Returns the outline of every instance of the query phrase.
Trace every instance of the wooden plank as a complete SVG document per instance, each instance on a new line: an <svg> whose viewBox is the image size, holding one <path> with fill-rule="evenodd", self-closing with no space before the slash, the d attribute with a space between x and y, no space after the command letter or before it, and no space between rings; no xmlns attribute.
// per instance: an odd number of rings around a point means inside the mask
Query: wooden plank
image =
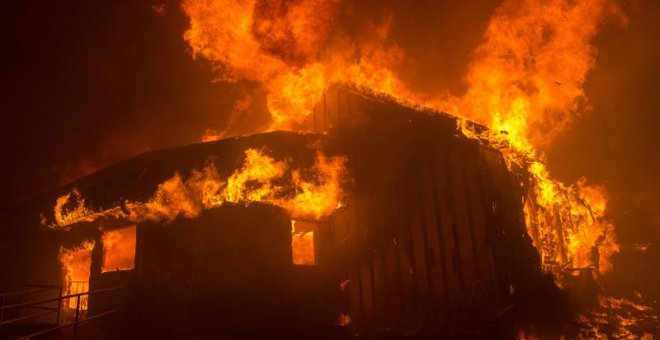
<svg viewBox="0 0 660 340"><path fill-rule="evenodd" d="M390 228L391 242L388 239L388 260L390 271L390 280L392 284L391 296L392 306L391 310L392 320L398 322L404 318L405 308L404 298L406 295L403 280L405 274L402 270L401 255L401 241L403 237L400 220L397 218L400 207L399 206L398 196L390 196L391 217L389 223Z"/></svg>
<svg viewBox="0 0 660 340"><path fill-rule="evenodd" d="M486 221L485 212L483 206L483 194L481 188L481 177L478 158L479 152L476 148L478 146L474 145L468 145L468 150L472 151L466 159L465 167L466 179L465 183L466 201L466 205L468 213L468 222L470 227L473 244L473 252L476 263L476 280L474 288L479 290L471 293L473 299L485 299L483 295L490 290L486 287L491 287L494 283L491 276L493 265L491 254L486 242Z"/></svg>
<svg viewBox="0 0 660 340"><path fill-rule="evenodd" d="M370 237L370 207L371 199L366 199L371 197L370 192L364 189L364 184L360 191L365 197L359 201L358 218L357 230L358 248L357 250L360 276L360 293L363 316L363 322L369 325L373 323L374 312L373 297L373 279L372 277L373 267Z"/></svg>
<svg viewBox="0 0 660 340"><path fill-rule="evenodd" d="M372 188L370 196L371 197L369 209L370 222L368 223L370 232L368 241L371 260L371 283L373 303L373 316L377 326L380 327L383 325L387 307L387 296L386 292L387 288L386 272L383 249L385 240L385 231L381 222L383 213L383 194L379 188Z"/></svg>
<svg viewBox="0 0 660 340"><path fill-rule="evenodd" d="M433 164L433 159L431 156L426 167L425 185L423 187L424 206L423 204L423 216L426 226L426 260L428 276L428 282L430 290L431 311L436 320L443 320L446 316L444 303L447 301L447 290L446 271L443 250L439 241L442 236L438 234L440 222L436 216L437 210L436 180L435 171Z"/></svg>
<svg viewBox="0 0 660 340"><path fill-rule="evenodd" d="M349 278L351 282L349 290L350 300L350 313L356 325L360 325L364 317L362 302L361 282L360 271L359 237L359 210L360 198L356 196L351 205L351 219L350 230L347 242L349 250L349 257L351 260L348 266Z"/></svg>
<svg viewBox="0 0 660 340"><path fill-rule="evenodd" d="M451 199L449 186L450 178L447 150L446 144L441 146L435 155L433 166L435 177L434 195L436 204L435 217L438 222L437 227L438 243L442 253L443 281L445 308L448 320L453 320L456 316L455 311L458 304L458 295L462 289L462 282L461 269L458 265L458 254L460 250L457 247L456 237L454 231L454 218L450 202Z"/></svg>
<svg viewBox="0 0 660 340"><path fill-rule="evenodd" d="M478 156L474 167L478 180L474 189L478 196L477 202L479 205L483 222L483 229L480 237L483 239L484 250L482 254L486 267L482 272L485 286L493 301L498 301L499 297L498 292L498 284L496 272L496 264L493 256L492 247L492 241L497 235L497 230L495 226L493 207L495 201L489 170L490 169L485 162L484 155L484 148L478 146L476 153Z"/></svg>
<svg viewBox="0 0 660 340"><path fill-rule="evenodd" d="M448 201L452 215L457 261L461 279L461 297L465 298L471 288L476 276L476 261L471 236L471 232L468 220L466 204L465 182L464 149L459 143L457 146L447 150L449 153L449 173L450 177Z"/></svg>
<svg viewBox="0 0 660 340"><path fill-rule="evenodd" d="M411 240L411 258L413 271L412 274L414 285L415 285L416 311L419 315L425 315L429 314L429 301L430 295L428 283L428 277L426 267L426 243L424 239L424 230L425 226L423 220L422 209L420 205L419 197L411 207L411 222L410 226Z"/></svg>
<svg viewBox="0 0 660 340"><path fill-rule="evenodd" d="M416 309L416 289L414 279L414 271L413 267L411 243L410 226L408 202L399 202L398 220L400 224L400 236L397 242L399 253L398 251L399 265L401 274L402 292L402 299L403 303L402 314L404 320L413 317Z"/></svg>

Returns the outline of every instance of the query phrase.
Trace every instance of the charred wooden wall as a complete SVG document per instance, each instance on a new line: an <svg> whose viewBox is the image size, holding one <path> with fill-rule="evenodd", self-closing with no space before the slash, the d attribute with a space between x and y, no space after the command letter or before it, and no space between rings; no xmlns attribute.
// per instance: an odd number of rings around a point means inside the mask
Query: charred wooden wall
<svg viewBox="0 0 660 340"><path fill-rule="evenodd" d="M180 219L168 225L146 224L141 226L138 236L140 253L138 259L138 280L131 287L125 316L135 328L130 333L140 335L208 335L243 336L271 334L303 334L332 326L336 315L337 289L325 272L315 267L298 267L291 263L291 220L280 208L254 204L248 207L228 205L205 212L196 219Z"/></svg>
<svg viewBox="0 0 660 340"><path fill-rule="evenodd" d="M333 254L344 271L340 275L351 282L345 292L349 304L347 308L357 328L366 331L419 334L427 331L436 334L440 330L485 329L511 302L511 289L531 273L538 272L538 258L526 234L522 212L520 187L507 169L500 152L461 136L457 131L455 118L437 113L422 114L407 108L347 90L335 88L326 92L312 119L316 130L329 132L333 146L348 156L352 182L351 194L346 207L330 221L330 231L325 234L326 246L333 250L321 250Z"/></svg>

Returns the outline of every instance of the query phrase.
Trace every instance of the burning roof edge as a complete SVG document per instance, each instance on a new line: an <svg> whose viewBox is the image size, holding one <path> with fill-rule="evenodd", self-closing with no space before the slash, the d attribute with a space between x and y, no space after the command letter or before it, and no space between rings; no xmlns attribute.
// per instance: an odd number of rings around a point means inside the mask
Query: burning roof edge
<svg viewBox="0 0 660 340"><path fill-rule="evenodd" d="M51 211L57 198L77 188L96 205L103 207L116 204L125 199L139 200L148 199L158 185L178 172L183 175L187 175L189 171L203 167L209 159L222 159L227 165L225 171L240 168L241 160L234 156L241 156L245 150L250 148L261 149L265 147L278 159L288 156L281 151L286 149L305 150L311 156L315 151L310 146L326 138L323 134L309 132L271 131L252 135L236 136L209 142L202 142L167 148L146 151L113 164L61 186L46 191L15 204L12 215L22 220L29 219L37 219L43 210ZM103 193L97 192L99 187L104 187ZM272 147L279 144L278 148Z"/></svg>
<svg viewBox="0 0 660 340"><path fill-rule="evenodd" d="M244 144L239 147L241 152L248 148L261 148L269 144L283 142L288 147L294 149L302 144L309 144L309 140L326 139L328 130L316 132L273 131L241 136L235 136L215 141L198 143L147 151L123 160L66 184L34 196L16 204L14 211L20 214L27 213L34 216L34 208L51 209L56 198L67 193L76 187L85 193L91 188L104 185L112 192L104 195L95 195L94 202L99 205L111 205L126 199L147 199L149 194L153 193L157 185L177 172L184 173L196 167L201 167L209 157L217 157L227 152L236 153L237 149L231 145ZM341 94L362 98L364 102L392 108L394 110L383 110L377 114L393 111L389 118L406 119L425 116L440 122L444 121L443 125L457 132L455 137L463 137L459 127L461 122L466 123L474 130L480 132L488 130L485 126L480 125L442 111L420 105L385 94L345 84L334 84L325 91L336 91ZM148 168L160 167L166 169L152 178L158 178L150 183L144 183L144 178ZM148 189L136 197L135 192L137 187ZM193 166L180 166L180 162L187 162ZM172 158L180 161L176 165L171 162ZM297 139L294 141L285 142L289 139ZM307 139L308 143L300 143ZM190 155L198 155L196 159Z"/></svg>
<svg viewBox="0 0 660 340"><path fill-rule="evenodd" d="M462 122L470 129L478 133L486 132L490 130L487 126L459 116L427 106L397 97L387 93L374 91L373 89L358 86L354 84L346 83L335 83L328 88L348 92L354 95L360 96L367 99L376 101L386 105L394 104L406 109L444 119L448 119L456 122L457 123Z"/></svg>

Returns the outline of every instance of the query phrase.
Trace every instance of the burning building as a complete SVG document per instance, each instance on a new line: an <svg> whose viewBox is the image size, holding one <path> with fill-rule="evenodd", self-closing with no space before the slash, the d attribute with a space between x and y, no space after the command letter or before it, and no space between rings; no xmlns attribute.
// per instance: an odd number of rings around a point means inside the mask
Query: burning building
<svg viewBox="0 0 660 340"><path fill-rule="evenodd" d="M54 67L58 78L82 78L91 72L112 86L91 92L64 91L70 102L61 106L71 120L53 120L70 128L44 135L36 123L41 140L66 134L79 145L93 136L98 150L60 157L67 143L42 153L21 152L26 165L48 153L60 178L79 180L25 202L12 211L9 225L0 229L1 290L10 291L31 283L32 287L0 295L0 338L22 335L7 327L34 318L56 324L49 331L83 320L105 319L104 331L123 336L345 336L528 337L551 335L581 338L650 336L658 320L635 287L614 297L606 294L607 273L613 271L612 255L629 247L646 251L650 244L632 244L614 232L614 209L608 206L609 195L602 178L580 179L573 184L554 179L543 155L579 116L599 105L588 101L588 80L599 56L594 39L609 21L627 25L624 3L616 0L507 0L474 6L492 13L478 42L474 20L454 19L468 24L443 26L440 11L455 15L444 3L431 12L426 4L296 0L175 0L134 6L141 31L146 13L160 26L148 35L108 33L115 40L138 39L128 43L146 72L136 77L122 53L116 63L105 69L102 58L82 62L63 51L81 73L59 72L72 67ZM85 129L80 116L90 111L119 125L98 123L108 135L148 134L172 108L187 130L176 137L170 126L153 129L160 137L115 145ZM205 85L208 73L237 92L197 91L195 77L185 78L164 54L190 66L192 58L202 60ZM36 100L37 106L24 105L47 76L37 67L33 81L6 81L12 87L30 89L8 112L48 111L51 100ZM200 130L220 126L222 133L209 129L203 143L148 152L100 170L99 166L145 149L144 145L184 145L199 137ZM163 42L166 52L143 42L162 36L165 17L177 22L175 42ZM153 117L132 130L108 111L139 117L152 101ZM131 110L79 99L102 92L109 101L127 97ZM183 92L158 86L164 79L150 77L155 74L171 74ZM33 54L40 65L43 61L31 39L16 37L31 48L11 63ZM53 173L34 171L24 178L54 183ZM116 80L98 69L126 70L130 77ZM113 39L99 38L98 32L84 36L114 50ZM25 295L48 290L57 294L25 302ZM444 46L465 61L446 64ZM147 78L140 86L124 86L141 77ZM113 149L114 157L103 157L103 149ZM115 18L103 9L98 17Z"/></svg>
<svg viewBox="0 0 660 340"><path fill-rule="evenodd" d="M5 288L28 282L62 285L64 295L126 286L124 293L110 297L90 295L81 306L89 315L120 307L113 317L140 320L138 334L225 334L229 335L312 334L473 335L483 331L508 337L518 334L513 315L524 311L524 301L548 285L541 269L541 260L528 235L525 222L521 179L507 168L501 151L462 135L457 119L440 112L416 110L389 99L342 87L330 87L306 122L312 131L307 133L276 131L145 153L107 168L27 203L17 215L11 247L2 249ZM71 301L63 309L76 307Z"/></svg>

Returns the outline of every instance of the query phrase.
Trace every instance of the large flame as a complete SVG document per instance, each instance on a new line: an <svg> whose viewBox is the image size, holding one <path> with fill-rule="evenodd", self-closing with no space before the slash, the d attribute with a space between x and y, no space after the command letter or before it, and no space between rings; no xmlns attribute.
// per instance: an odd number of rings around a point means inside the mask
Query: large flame
<svg viewBox="0 0 660 340"><path fill-rule="evenodd" d="M532 176L530 193L526 206L528 228L535 244L541 253L545 269L556 271L568 265L579 268L593 267L603 274L612 269L610 256L619 250L612 223L606 217L607 195L603 186L585 186L585 179L569 187L551 177L536 148L546 146L569 126L574 117L584 111L586 100L583 88L587 75L595 65L596 50L592 43L600 25L609 16L624 20L615 0L576 1L556 0L547 1L525 0L521 1L506 1L497 9L488 26L484 41L476 50L465 79L469 86L465 94L458 97L446 97L434 102L435 106L485 124L491 127L489 139L503 141L514 149L507 153L508 160L526 168Z"/></svg>
<svg viewBox="0 0 660 340"><path fill-rule="evenodd" d="M297 128L312 111L328 84L334 82L348 82L360 84L364 87L387 93L409 93L389 68L402 60L401 50L394 45L385 43L391 23L391 18L387 18L380 23L374 23L367 29L374 32L371 40L356 41L342 35L338 38L329 39L341 6L342 0L296 0L292 1L274 0L261 1L221 0L185 0L182 7L190 19L190 29L185 32L185 40L190 44L194 56L200 56L214 61L219 71L220 79L230 81L241 79L261 82L268 93L267 104L273 119L273 128Z"/></svg>
<svg viewBox="0 0 660 340"><path fill-rule="evenodd" d="M508 162L527 170L530 174L526 211L529 232L542 255L544 267L554 272L564 267L597 267L601 273L612 269L608 257L618 249L613 229L605 214L607 203L605 189L599 186L589 187L583 184L565 185L551 177L536 148L547 146L587 107L583 86L589 71L595 67L596 50L591 41L607 17L623 19L616 0L506 0L497 8L488 25L482 43L475 49L465 77L467 89L463 95L418 93L411 91L394 70L405 57L404 51L388 40L392 16L379 23L370 23L371 39L356 39L333 31L341 7L339 1L321 1L301 0L292 1L184 0L183 9L190 19L190 27L184 35L195 56L201 56L214 62L222 79L246 79L261 82L266 90L268 108L272 115L274 128L298 128L330 83L346 83L372 91L386 94L404 103L432 107L491 127L488 136L477 136L466 131L466 135L483 138L502 146Z"/></svg>
<svg viewBox="0 0 660 340"><path fill-rule="evenodd" d="M92 253L95 243L92 241L83 241L79 246L68 248L60 247L58 258L63 273L64 287L63 295L68 295L82 293L86 293L89 289L90 270L92 259ZM65 303L65 307L71 309L76 309L79 302L81 310L87 310L87 296L82 296L79 298L76 297L67 299Z"/></svg>
<svg viewBox="0 0 660 340"><path fill-rule="evenodd" d="M134 223L146 221L171 221L179 217L190 218L197 217L202 211L220 206L227 202L245 204L253 202L262 202L281 207L288 211L293 218L318 220L327 216L340 206L343 193L341 186L345 173L345 157L328 157L318 150L313 166L309 169L291 169L286 161L278 161L269 156L265 150L247 149L242 167L235 170L229 178L222 180L216 167L211 161L203 169L194 169L186 179L177 172L170 178L160 184L151 198L145 202L125 201L121 206L98 210L87 207L83 198L79 191L75 189L57 199L54 211L55 223L50 224L44 219L45 224L52 228L66 228L76 223L91 222L101 218L114 218L127 220ZM75 209L65 209L69 205Z"/></svg>
<svg viewBox="0 0 660 340"><path fill-rule="evenodd" d="M584 109L583 102L585 98L583 87L587 75L595 66L596 49L591 43L605 17L614 15L621 16L615 0L596 0L580 1L558 0L509 0L500 5L491 19L485 34L483 43L477 47L465 78L469 88L463 96L446 98L435 104L439 107L489 126L494 132L506 131L509 142L519 150L530 151L532 147L545 146L568 126L574 117Z"/></svg>

